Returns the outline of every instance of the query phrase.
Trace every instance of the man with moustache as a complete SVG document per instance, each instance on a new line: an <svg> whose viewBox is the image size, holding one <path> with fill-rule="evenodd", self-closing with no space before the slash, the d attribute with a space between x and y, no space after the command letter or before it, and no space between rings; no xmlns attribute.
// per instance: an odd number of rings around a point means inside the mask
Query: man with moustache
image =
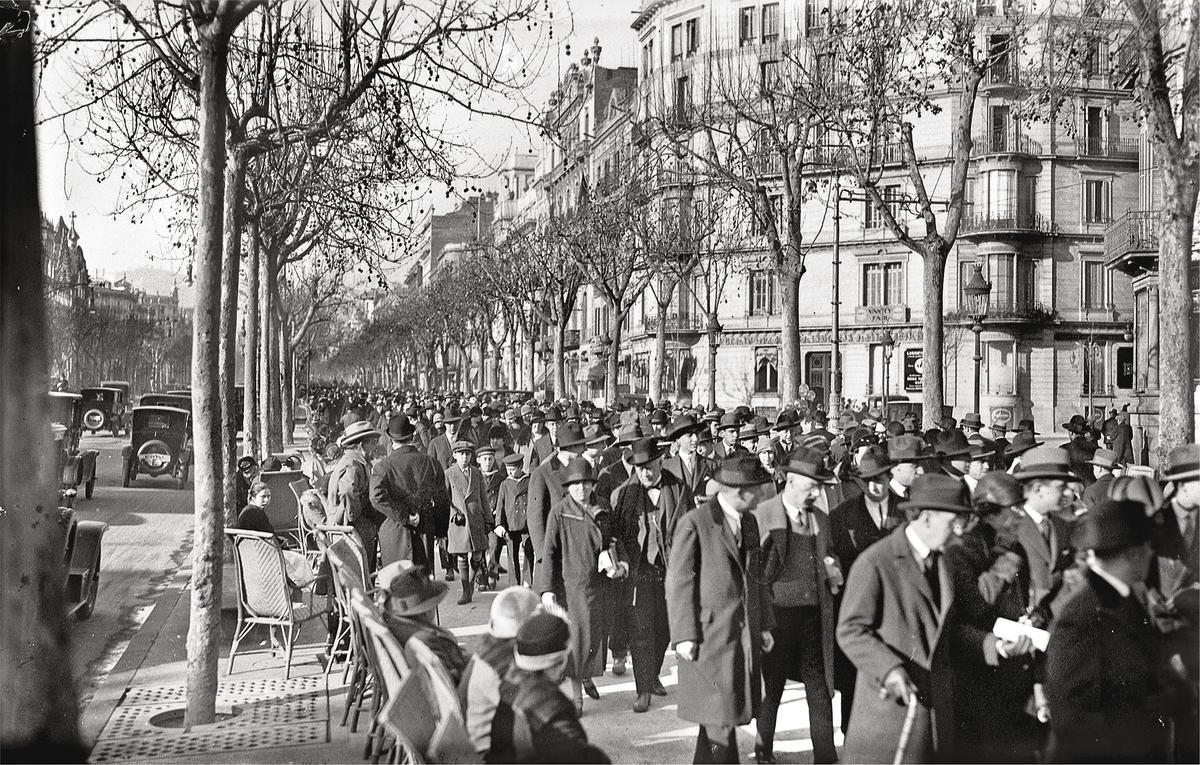
<svg viewBox="0 0 1200 765"><path fill-rule="evenodd" d="M714 464L697 453L697 447L700 431L704 429L704 423L696 421L690 414L683 414L673 420L666 430L666 439L674 442L676 446L676 453L663 461L663 468L674 475L687 489L692 497L703 496L705 485L714 468Z"/></svg>

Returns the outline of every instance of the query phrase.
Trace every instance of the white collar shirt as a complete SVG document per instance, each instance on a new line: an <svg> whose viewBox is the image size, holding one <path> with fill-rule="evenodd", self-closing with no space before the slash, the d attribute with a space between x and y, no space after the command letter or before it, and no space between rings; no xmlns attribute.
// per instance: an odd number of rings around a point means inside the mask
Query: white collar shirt
<svg viewBox="0 0 1200 765"><path fill-rule="evenodd" d="M741 513L729 505L723 496L718 494L717 497L718 504L723 514L726 525L732 534L736 542L740 543L741 517Z"/></svg>

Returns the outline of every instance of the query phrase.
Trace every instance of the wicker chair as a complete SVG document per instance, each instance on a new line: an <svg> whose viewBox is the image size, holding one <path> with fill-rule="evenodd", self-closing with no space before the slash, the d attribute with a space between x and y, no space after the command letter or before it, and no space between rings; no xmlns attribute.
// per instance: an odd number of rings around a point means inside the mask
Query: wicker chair
<svg viewBox="0 0 1200 765"><path fill-rule="evenodd" d="M390 699L410 699L411 690L401 693L410 671L403 649L386 625L377 607L362 590L351 593L351 607L363 638L365 663L372 679L371 708L371 722L363 755L377 763L385 751L389 753L389 762L423 762L414 755L421 750L408 739L409 732L393 724L391 716L384 714L384 709L391 709Z"/></svg>
<svg viewBox="0 0 1200 765"><path fill-rule="evenodd" d="M272 645L276 644L275 631L278 626L286 656L285 679L290 678L290 667L295 642L302 624L325 612L315 609L311 603L294 603L291 598L291 587L287 580L282 552L272 535L258 532L229 528L224 532L231 542L237 577L238 615L234 638L230 649L228 672L232 674L234 657L240 643L255 625L263 625L269 628Z"/></svg>
<svg viewBox="0 0 1200 765"><path fill-rule="evenodd" d="M277 534L289 541L286 547L303 550L303 537L298 523L299 511L299 504L290 488L290 483L303 477L302 470L284 470L282 471L264 471L259 473L258 480L264 483L270 488L273 500L266 509L266 514Z"/></svg>
<svg viewBox="0 0 1200 765"><path fill-rule="evenodd" d="M294 499L297 510L296 528L303 545L304 554L314 563L320 559L321 552L315 538L315 527L321 523L328 514L324 512L325 502L323 498L321 502L322 514L321 519L316 524L310 523L310 519L305 512L305 505L301 498L305 491L311 488L310 482L306 476L301 475L298 479L289 482L289 488Z"/></svg>

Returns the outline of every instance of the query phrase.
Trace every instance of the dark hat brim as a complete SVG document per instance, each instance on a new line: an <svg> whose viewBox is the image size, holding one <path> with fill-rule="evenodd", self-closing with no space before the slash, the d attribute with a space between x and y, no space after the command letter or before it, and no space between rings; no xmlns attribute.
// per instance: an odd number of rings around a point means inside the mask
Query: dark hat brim
<svg viewBox="0 0 1200 765"><path fill-rule="evenodd" d="M907 511L934 510L943 511L966 515L974 513L973 508L959 504L938 502L939 501L909 501L903 501L898 504L898 509L902 511Z"/></svg>
<svg viewBox="0 0 1200 765"><path fill-rule="evenodd" d="M817 481L823 484L830 484L834 482L834 476L832 472L815 469L814 466L806 465L798 465L786 463L779 467L786 473L790 473L804 476Z"/></svg>
<svg viewBox="0 0 1200 765"><path fill-rule="evenodd" d="M410 616L425 613L434 609L445 597L449 589L448 585L444 582L429 581L429 595L412 606L404 607L391 606L390 610L401 616ZM392 595L390 600L394 604L400 603L401 599L396 596Z"/></svg>
<svg viewBox="0 0 1200 765"><path fill-rule="evenodd" d="M1062 480L1068 482L1080 482L1080 478L1070 473L1064 472L1056 468L1034 466L1029 469L1021 469L1014 473L1014 477L1021 481L1035 480L1039 479L1046 480Z"/></svg>
<svg viewBox="0 0 1200 765"><path fill-rule="evenodd" d="M1004 449L1005 456L1017 456L1033 449L1044 445L1044 442L1039 442L1035 441L1027 445L1017 446L1010 444Z"/></svg>

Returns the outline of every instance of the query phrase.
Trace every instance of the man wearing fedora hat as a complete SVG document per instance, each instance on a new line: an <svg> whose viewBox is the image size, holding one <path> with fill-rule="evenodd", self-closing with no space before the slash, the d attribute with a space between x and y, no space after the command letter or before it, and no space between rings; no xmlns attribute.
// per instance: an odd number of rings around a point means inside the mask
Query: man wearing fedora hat
<svg viewBox="0 0 1200 765"><path fill-rule="evenodd" d="M697 449L700 433L705 427L703 422L697 422L691 415L685 414L678 417L671 423L666 432L666 438L675 443L675 454L663 460L662 467L680 481L693 496L703 496L705 485L715 466L713 462L699 455Z"/></svg>
<svg viewBox="0 0 1200 765"><path fill-rule="evenodd" d="M1082 504L1090 510L1098 507L1101 501L1107 496L1109 488L1115 477L1115 471L1122 467L1117 461L1117 454L1113 451L1101 448L1097 450L1087 464L1091 467L1094 482L1085 488L1081 497Z"/></svg>
<svg viewBox="0 0 1200 765"><path fill-rule="evenodd" d="M1146 578L1152 558L1152 524L1139 501L1108 499L1083 517L1077 540L1079 547L1093 552L1083 586L1073 595L1052 627L1047 654L1047 690L1050 706L1050 762L1172 762L1171 731L1164 721L1193 715L1194 690L1172 666L1165 634L1157 629L1146 608Z"/></svg>
<svg viewBox="0 0 1200 765"><path fill-rule="evenodd" d="M1074 564L1074 551L1070 543L1070 525L1062 516L1066 502L1067 484L1079 480L1070 470L1069 457L1063 449L1043 446L1031 450L1024 455L1021 466L1013 475L1022 483L1025 502L1015 514L1014 532L1017 544L1028 562L1030 578L1028 604L1046 618L1052 618L1052 604L1063 585L1063 572Z"/></svg>
<svg viewBox="0 0 1200 765"><path fill-rule="evenodd" d="M374 508L371 503L369 482L370 462L375 450L380 433L364 421L358 420L350 424L338 440L338 445L343 451L342 456L329 472L330 476L326 496L327 506L330 512L329 523L333 525L348 525L354 528L365 550L368 573L373 572L376 568L378 529L385 517Z"/></svg>
<svg viewBox="0 0 1200 765"><path fill-rule="evenodd" d="M592 464L577 456L565 468L561 479L567 493L551 510L547 520L541 552L541 564L535 573L534 589L541 594L548 609L561 601L565 602L576 636L568 674L575 682L575 697L578 707L582 711L582 691L595 700L600 698L592 678L603 674L607 652L607 642L613 614L611 581L628 577L630 567L619 541L615 514L591 501L596 477Z"/></svg>
<svg viewBox="0 0 1200 765"><path fill-rule="evenodd" d="M1002 641L974 624L978 614L960 612L960 608L973 605L972 599L965 599L961 607L956 599L954 562L942 555L956 517L972 513L962 482L943 474L927 474L914 480L910 498L900 505L911 520L862 554L850 571L836 634L840 645L857 669L857 684L844 753L847 762L892 763L909 704L916 708L904 758L911 762L954 761L955 666L964 662L997 665L1002 657L1026 653L1031 648L1027 637L1015 642Z"/></svg>
<svg viewBox="0 0 1200 765"><path fill-rule="evenodd" d="M617 620L629 622L628 638L634 671L636 699L633 706L635 713L648 711L652 694L665 695L659 676L670 639L664 584L671 542L679 519L692 508L691 493L675 475L665 469L658 438L642 438L631 446L632 476L613 492L612 503L619 537L630 564L629 586L620 593L626 596L618 606Z"/></svg>
<svg viewBox="0 0 1200 765"><path fill-rule="evenodd" d="M1091 426L1083 415L1075 414L1066 422L1061 425L1071 436L1069 441L1061 446L1070 456L1070 469L1085 486L1089 485L1093 482L1092 471L1089 462L1098 448L1098 444L1090 438Z"/></svg>
<svg viewBox="0 0 1200 765"><path fill-rule="evenodd" d="M385 622L402 646L411 638L417 638L427 645L440 660L456 687L460 681L468 660L454 635L434 622L436 609L447 593L449 587L444 583L431 580L426 569L407 560L401 560L381 568L376 578L379 604Z"/></svg>
<svg viewBox="0 0 1200 765"><path fill-rule="evenodd" d="M443 469L430 457L413 446L417 428L406 415L397 415L390 418L387 425L387 435L392 444L392 451L373 466L370 478L370 494L372 506L385 517L378 531L382 566L404 559L432 568L433 552L438 530L448 524L450 509Z"/></svg>
<svg viewBox="0 0 1200 765"><path fill-rule="evenodd" d="M761 498L762 486L772 479L752 455L740 455L722 462L712 480L717 492L681 519L671 544L665 587L671 638L679 660L679 718L699 724L694 763L737 763L736 726L747 723L761 711L761 655L774 647L771 629L775 626L768 587L763 576L759 529L751 510Z"/></svg>
<svg viewBox="0 0 1200 765"><path fill-rule="evenodd" d="M1185 444L1171 449L1161 478L1168 486L1165 502L1154 515L1154 540L1156 554L1161 558L1169 558L1187 567L1187 573L1182 583L1186 586L1197 584L1200 569L1200 524L1197 517L1200 512L1200 444Z"/></svg>
<svg viewBox="0 0 1200 765"><path fill-rule="evenodd" d="M463 439L459 433L462 429L463 415L456 410L451 409L445 412L442 418L443 430L440 434L431 439L427 448L427 454L432 458L444 469L448 468L454 461L453 453L454 449L454 444Z"/></svg>
<svg viewBox="0 0 1200 765"><path fill-rule="evenodd" d="M760 503L752 511L759 529L764 565L764 578L771 588L771 603L775 624L772 633L775 647L763 659L764 700L757 719L756 760L761 763L775 763L773 747L778 710L786 681L793 678L804 684L810 723L810 735L816 764L836 761L831 693L834 682L834 638L837 616L834 600L844 582L832 547L829 516L815 505L823 484L834 480L819 452L801 446L791 452L782 469L786 477L781 493Z"/></svg>
<svg viewBox="0 0 1200 765"><path fill-rule="evenodd" d="M546 432L532 441L526 466L526 471L532 475L533 471L554 453L559 447L559 430L563 423L563 415L558 406L549 406L540 421Z"/></svg>
<svg viewBox="0 0 1200 765"><path fill-rule="evenodd" d="M617 460L608 464L598 472L594 495L594 502L609 509L615 509L614 492L633 475L632 453L630 447L643 437L641 428L636 419L630 418L618 430L614 444L620 455ZM624 675L627 669L629 624L628 603L632 602L628 578L614 582L614 600L616 611L610 635L609 647L613 657L612 669L613 675Z"/></svg>
<svg viewBox="0 0 1200 765"><path fill-rule="evenodd" d="M719 464L729 457L743 451L739 443L739 431L741 427L741 420L736 412L728 412L722 415L717 425L717 435L719 440L714 444L714 457Z"/></svg>
<svg viewBox="0 0 1200 765"><path fill-rule="evenodd" d="M534 578L536 579L542 556L542 545L545 534L546 523L552 507L561 501L566 492L562 479L569 462L583 453L587 439L578 423L567 423L557 430L557 450L531 471L529 482L527 512L527 528L534 551Z"/></svg>
<svg viewBox="0 0 1200 765"><path fill-rule="evenodd" d="M920 436L903 435L890 438L887 442L887 456L892 465L889 490L895 495L894 499L897 503L907 498L909 490L916 478L926 472L926 466L935 455Z"/></svg>

